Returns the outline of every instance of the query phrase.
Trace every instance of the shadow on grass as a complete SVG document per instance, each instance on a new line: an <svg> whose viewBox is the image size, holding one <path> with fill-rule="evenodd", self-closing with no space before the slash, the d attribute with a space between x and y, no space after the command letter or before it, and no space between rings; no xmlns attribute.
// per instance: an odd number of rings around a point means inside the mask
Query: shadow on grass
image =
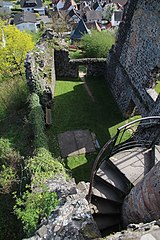
<svg viewBox="0 0 160 240"><path fill-rule="evenodd" d="M115 134L117 130L117 124L121 123L124 119L121 114L108 87L106 83L103 79L87 79L86 83L90 91L93 96L95 101L91 98L86 90L84 83L80 81L75 81L57 80L56 85L54 102L52 108L52 126L46 130L50 150L54 155L56 157L60 157L60 152L58 143L57 138L58 134L67 131L71 130L88 129L96 134L97 139L101 147L111 138L110 134L109 129L112 128L112 134ZM96 157L96 154L87 154L85 155L81 155L69 157L64 161L67 168L72 171L73 176L77 182L82 181L89 181L92 165Z"/></svg>
<svg viewBox="0 0 160 240"><path fill-rule="evenodd" d="M93 164L96 157L96 152L94 155L93 153L91 154L79 155L71 157L66 158L65 160L65 164L66 168L72 171L72 176L75 178L76 182L77 183L81 181L89 182L90 181L90 177Z"/></svg>

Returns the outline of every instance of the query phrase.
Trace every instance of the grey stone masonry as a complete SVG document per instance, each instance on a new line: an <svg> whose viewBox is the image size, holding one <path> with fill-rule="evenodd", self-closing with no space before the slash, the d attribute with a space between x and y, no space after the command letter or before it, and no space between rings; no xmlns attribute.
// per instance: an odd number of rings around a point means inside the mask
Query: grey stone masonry
<svg viewBox="0 0 160 240"><path fill-rule="evenodd" d="M59 178L52 179L48 180L47 184L49 191L57 193L59 200L59 205L55 211L53 211L49 218L45 221L44 221L36 232L34 236L27 240L86 240L97 239L101 237L100 233L96 224L93 218L87 201L85 198L88 192L88 186L85 182L81 182L76 186L74 179L71 179L67 181L63 177L59 176Z"/></svg>
<svg viewBox="0 0 160 240"><path fill-rule="evenodd" d="M160 66L160 19L159 15L160 7L160 0L152 0L148 1L144 0L128 0L128 4L126 5L122 22L120 25L115 45L112 48L107 59L107 65L106 78L111 88L111 90L116 100L123 115L125 116L128 110L131 101L133 101L139 112L143 116L150 116L154 111L154 114L159 115L160 111L160 107L158 97L154 97L150 93L155 86L155 75L159 72Z"/></svg>
<svg viewBox="0 0 160 240"><path fill-rule="evenodd" d="M104 76L106 68L106 59L102 58L93 58L75 59L71 60L69 57L69 52L66 50L62 49L60 50L55 50L55 56L54 54L55 62L55 70L56 78L65 77L70 77L77 78L79 75L79 66L82 65L87 67L87 76L91 77L100 76Z"/></svg>

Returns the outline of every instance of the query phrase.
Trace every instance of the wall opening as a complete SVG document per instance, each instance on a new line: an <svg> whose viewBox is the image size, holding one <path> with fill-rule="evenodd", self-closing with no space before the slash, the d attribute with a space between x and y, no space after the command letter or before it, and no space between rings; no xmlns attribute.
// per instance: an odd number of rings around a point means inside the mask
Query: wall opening
<svg viewBox="0 0 160 240"><path fill-rule="evenodd" d="M125 114L127 118L130 117L134 116L134 115L138 114L138 111L136 106L133 100L131 99L129 103L128 107L126 111L126 114Z"/></svg>
<svg viewBox="0 0 160 240"><path fill-rule="evenodd" d="M79 78L83 78L86 77L87 73L87 66L85 65L79 65L79 71L78 69L79 74Z"/></svg>

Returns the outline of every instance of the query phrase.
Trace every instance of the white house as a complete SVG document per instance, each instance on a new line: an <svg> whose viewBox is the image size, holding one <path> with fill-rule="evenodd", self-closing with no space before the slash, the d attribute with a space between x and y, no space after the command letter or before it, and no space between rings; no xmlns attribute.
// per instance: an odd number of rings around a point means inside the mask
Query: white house
<svg viewBox="0 0 160 240"><path fill-rule="evenodd" d="M24 13L19 13L14 16L14 23L19 30L21 31L28 30L34 32L36 32L38 30L37 26L36 15L35 13L27 12L22 12Z"/></svg>
<svg viewBox="0 0 160 240"><path fill-rule="evenodd" d="M20 2L21 8L22 8L24 12L34 12L35 7L36 8L38 9L42 8L42 1L40 0L21 0Z"/></svg>

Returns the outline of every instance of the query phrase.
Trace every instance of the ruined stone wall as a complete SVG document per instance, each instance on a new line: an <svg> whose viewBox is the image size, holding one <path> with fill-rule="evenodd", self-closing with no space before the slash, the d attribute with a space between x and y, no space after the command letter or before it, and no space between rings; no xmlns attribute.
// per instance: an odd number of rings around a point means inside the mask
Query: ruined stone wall
<svg viewBox="0 0 160 240"><path fill-rule="evenodd" d="M91 213L88 202L85 198L88 192L88 186L85 182L80 182L77 186L73 178L67 181L62 176L58 176L60 177L48 180L47 185L49 191L57 193L59 201L58 207L53 211L48 219L43 221L38 229L32 237L27 240L85 240L100 239L101 235Z"/></svg>
<svg viewBox="0 0 160 240"><path fill-rule="evenodd" d="M70 59L69 57L69 53L68 51L63 49L64 50L55 50L55 56L54 54L55 62L55 70L56 78L65 77L73 77L77 78L78 76L78 66L77 66L73 63L74 64L70 63L69 64Z"/></svg>
<svg viewBox="0 0 160 240"><path fill-rule="evenodd" d="M44 108L49 106L51 104L51 100L54 96L55 80L56 80L55 76L54 57L54 50L50 48L50 47L47 41L45 42L42 41L41 43L37 44L35 49L27 55L25 62L25 67L26 79L31 93L34 92L40 97L40 101Z"/></svg>
<svg viewBox="0 0 160 240"><path fill-rule="evenodd" d="M78 59L70 60L69 56L69 52L66 50L55 50L55 70L56 78L63 77L70 77L77 78L79 75L79 66L82 65L87 67L87 76L91 77L91 76L95 77L96 76L104 76L104 75L106 68L106 59L100 58L101 59L92 58Z"/></svg>
<svg viewBox="0 0 160 240"><path fill-rule="evenodd" d="M106 78L111 88L111 90L116 100L123 115L126 115L130 102L133 101L137 107L142 116L147 116L153 113L157 115L159 114L160 106L157 105L159 101L153 89L149 91L153 84L152 71L156 68L160 68L160 19L159 15L160 7L160 0L129 0L125 8L125 12L122 23L120 25L118 34L115 46L112 47L107 60L107 65Z"/></svg>

